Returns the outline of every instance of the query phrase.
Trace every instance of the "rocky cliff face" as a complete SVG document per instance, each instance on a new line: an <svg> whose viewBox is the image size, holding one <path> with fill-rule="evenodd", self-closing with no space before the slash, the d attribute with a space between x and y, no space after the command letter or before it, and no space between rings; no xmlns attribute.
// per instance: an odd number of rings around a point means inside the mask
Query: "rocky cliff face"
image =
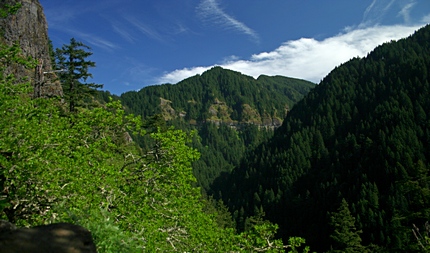
<svg viewBox="0 0 430 253"><path fill-rule="evenodd" d="M52 70L49 48L48 27L46 19L41 5L38 0L3 0L0 4L0 8L7 4L14 5L19 2L23 5L16 14L10 15L6 18L0 20L0 26L2 29L3 37L1 38L2 42L11 45L18 42L24 55L34 58L38 63L36 69L26 69L22 67L12 67L7 70L8 73L12 73L19 77L30 77L35 90L34 97L41 97L62 96L62 88L59 82L55 81L56 77Z"/></svg>
<svg viewBox="0 0 430 253"><path fill-rule="evenodd" d="M231 116L234 110L225 103L217 98L215 98L213 103L209 107L207 112L208 118L206 118L204 122L212 122L217 125L226 124L232 128L239 129L245 125L252 124L259 127L273 130L282 125L283 120L286 116L289 109L288 105L285 106L284 112L280 114L275 112L273 115L266 113L261 116L257 109L248 104L241 104L241 120L233 120ZM186 116L187 112L173 108L170 100L160 97L160 102L159 106L161 110L161 114L166 121L176 119L180 117L183 118ZM203 122L199 122L195 119L189 119L189 124L193 125L204 123ZM191 101L189 102L195 103L195 101Z"/></svg>

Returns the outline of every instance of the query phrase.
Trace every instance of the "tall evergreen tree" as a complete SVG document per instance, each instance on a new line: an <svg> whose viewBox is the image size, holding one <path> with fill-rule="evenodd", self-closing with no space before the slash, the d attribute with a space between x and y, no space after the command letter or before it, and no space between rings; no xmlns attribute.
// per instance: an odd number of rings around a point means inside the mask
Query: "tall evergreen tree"
<svg viewBox="0 0 430 253"><path fill-rule="evenodd" d="M355 218L351 214L348 203L343 198L341 204L337 212L333 213L331 217L331 224L334 228L334 232L330 236L334 242L334 250L331 252L346 252L350 253L357 252L365 252L365 248L361 244L361 240L360 235L362 232L361 230L357 230L355 226Z"/></svg>
<svg viewBox="0 0 430 253"><path fill-rule="evenodd" d="M89 95L95 93L95 89L102 88L103 84L85 83L89 76L92 78L92 74L88 71L90 67L95 67L95 62L86 59L93 54L89 50L92 48L78 41L73 37L68 45L64 44L62 48L57 48L55 53L56 63L56 68L65 70L59 74L62 84L66 100L69 102L69 108L70 112L74 112L75 108L82 99Z"/></svg>

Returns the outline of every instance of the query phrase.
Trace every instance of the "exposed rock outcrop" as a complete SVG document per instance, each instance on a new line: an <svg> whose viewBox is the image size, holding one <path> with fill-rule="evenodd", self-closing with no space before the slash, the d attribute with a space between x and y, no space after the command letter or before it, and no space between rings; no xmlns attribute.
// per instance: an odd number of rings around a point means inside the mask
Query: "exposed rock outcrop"
<svg viewBox="0 0 430 253"><path fill-rule="evenodd" d="M17 78L30 77L32 83L35 88L35 97L41 97L62 96L62 88L59 82L55 81L56 77L52 71L52 67L49 48L48 27L46 19L41 5L38 0L4 0L0 2L0 7L4 7L6 4L10 5L14 5L19 2L23 5L16 14L10 15L6 18L0 20L0 24L2 35L1 42L11 45L18 42L25 57L30 56L38 62L36 69L26 69L20 66L11 66L5 71L8 73L13 73Z"/></svg>
<svg viewBox="0 0 430 253"><path fill-rule="evenodd" d="M0 221L0 253L48 253L52 252L59 253L93 253L97 252L91 233L86 229L80 226L66 223L60 223L34 227L32 228L17 228L12 224L6 221Z"/></svg>
<svg viewBox="0 0 430 253"><path fill-rule="evenodd" d="M210 122L218 126L221 124L225 124L233 128L238 129L250 124L255 125L261 128L269 129L273 130L281 126L283 121L282 118L285 118L288 112L288 105L286 105L283 113L279 117L276 111L272 115L268 113L261 115L256 108L246 103L242 104L239 113L241 115L239 120L233 120L232 116L234 109L228 106L227 103L215 98L213 102L209 107L207 111L207 117L204 122ZM160 104L159 104L163 118L166 121L175 119L179 117L185 118L187 111L176 110L173 108L172 101L160 97ZM203 123L203 122L199 122L195 119L189 119L190 124L195 125ZM194 101L188 101L188 103L197 103Z"/></svg>
<svg viewBox="0 0 430 253"><path fill-rule="evenodd" d="M171 101L160 97L160 102L161 112L165 120L170 120L176 117L176 111L173 109L171 105L172 103Z"/></svg>

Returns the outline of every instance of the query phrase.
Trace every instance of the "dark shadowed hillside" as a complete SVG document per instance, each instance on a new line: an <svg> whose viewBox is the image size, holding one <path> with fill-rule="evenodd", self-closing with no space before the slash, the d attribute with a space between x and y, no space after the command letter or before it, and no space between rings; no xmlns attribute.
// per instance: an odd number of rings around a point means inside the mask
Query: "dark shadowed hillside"
<svg viewBox="0 0 430 253"><path fill-rule="evenodd" d="M229 177L223 177L216 181L214 188L219 190L235 217L239 227L243 227L247 218L265 212L267 218L279 224L284 238L293 234L305 237L314 251L327 251L332 247L343 252L349 252L360 244L360 240L347 243L335 233L346 230L360 236L362 245L375 244L371 251L384 250L391 252L409 252L419 249L411 230L413 223L420 227L430 218L429 162L430 158L430 75L430 25L405 39L388 43L378 47L365 58L352 60L336 68L293 108L273 138L261 145L248 155ZM343 214L350 212L351 217L335 215L339 207ZM355 230L347 224L355 219ZM343 198L346 203L341 206Z"/></svg>

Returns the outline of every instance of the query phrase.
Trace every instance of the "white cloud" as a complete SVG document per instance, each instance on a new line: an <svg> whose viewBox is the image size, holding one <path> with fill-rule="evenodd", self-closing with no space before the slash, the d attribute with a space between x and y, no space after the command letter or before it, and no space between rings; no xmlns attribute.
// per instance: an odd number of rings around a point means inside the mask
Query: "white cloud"
<svg viewBox="0 0 430 253"><path fill-rule="evenodd" d="M214 66L209 66L211 67L201 67L185 68L178 70L173 71L165 74L161 77L156 80L157 84L170 83L176 83L182 80L195 75L200 74Z"/></svg>
<svg viewBox="0 0 430 253"><path fill-rule="evenodd" d="M396 26L378 26L351 30L320 41L312 38L303 38L296 40L287 41L273 51L267 52L263 52L253 55L247 60L240 60L233 58L219 66L241 72L245 74L257 77L262 74L269 75L280 75L298 78L318 82L325 76L335 67L348 60L356 56L363 57L377 46L383 43L402 38L407 37L421 26L406 26L398 25ZM197 67L179 69L166 74L157 79L157 83L176 83L186 78L203 72L214 66L199 66Z"/></svg>
<svg viewBox="0 0 430 253"><path fill-rule="evenodd" d="M258 42L259 38L258 34L252 29L248 27L248 26L229 15L219 6L219 2L216 0L202 0L197 8L198 14L202 19L213 22L227 29L235 30L250 36L252 38Z"/></svg>
<svg viewBox="0 0 430 253"><path fill-rule="evenodd" d="M302 38L285 42L273 51L256 53L247 59L240 59L236 56L224 57L224 62L218 66L244 73L256 78L260 75L280 75L298 78L318 82L323 78L335 67L354 57L361 57L365 56L376 47L382 43L400 39L408 36L425 24L430 22L430 15L423 17L420 24L413 25L407 25L410 21L410 12L417 1L410 1L402 6L398 13L403 19L406 24L402 25L380 26L379 23L392 8L396 0L373 0L364 12L362 22L357 26L346 27L343 32L335 36L320 40L312 38ZM235 22L230 22L229 16L223 12L216 0L202 0L199 7L200 15L212 18L215 23L222 23L226 26L234 26ZM200 66L175 70L156 79L158 83L176 83L186 78L203 72L216 65L210 66ZM236 29L241 30L240 25Z"/></svg>

